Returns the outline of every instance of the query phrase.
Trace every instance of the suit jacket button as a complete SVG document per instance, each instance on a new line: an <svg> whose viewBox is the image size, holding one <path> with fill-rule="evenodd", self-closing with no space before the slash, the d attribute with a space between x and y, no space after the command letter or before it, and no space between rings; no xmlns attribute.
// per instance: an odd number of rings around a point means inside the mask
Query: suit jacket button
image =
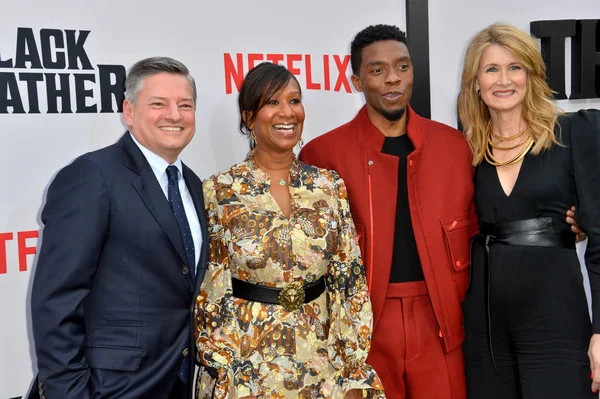
<svg viewBox="0 0 600 399"><path fill-rule="evenodd" d="M182 354L184 357L188 355L189 351L190 350L186 347L182 352Z"/></svg>
<svg viewBox="0 0 600 399"><path fill-rule="evenodd" d="M184 266L182 269L182 273L185 275L187 275L189 272L189 270L187 266Z"/></svg>

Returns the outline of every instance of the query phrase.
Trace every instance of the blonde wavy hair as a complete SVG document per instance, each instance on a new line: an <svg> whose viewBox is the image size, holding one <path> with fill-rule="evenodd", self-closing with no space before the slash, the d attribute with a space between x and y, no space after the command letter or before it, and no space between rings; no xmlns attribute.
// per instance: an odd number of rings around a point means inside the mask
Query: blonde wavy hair
<svg viewBox="0 0 600 399"><path fill-rule="evenodd" d="M546 81L546 67L535 41L530 35L511 25L503 23L495 23L476 34L470 43L466 53L463 67L460 93L458 99L458 112L468 142L473 154L473 165L477 166L483 159L487 144L487 128L490 117L489 109L476 92L476 80L483 52L492 45L496 44L504 47L511 51L527 72L526 90L522 106L522 115L529 129L529 133L535 142L531 151L535 156L556 144L560 145L559 139L555 136L554 129L557 119L563 112L551 102L553 94Z"/></svg>

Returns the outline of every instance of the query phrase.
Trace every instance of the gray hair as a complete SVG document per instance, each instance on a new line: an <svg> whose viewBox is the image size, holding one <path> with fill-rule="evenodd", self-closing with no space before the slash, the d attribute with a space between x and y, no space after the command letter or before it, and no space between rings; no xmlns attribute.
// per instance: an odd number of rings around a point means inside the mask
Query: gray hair
<svg viewBox="0 0 600 399"><path fill-rule="evenodd" d="M195 105L197 98L197 92L194 78L190 74L188 68L182 63L169 57L150 57L136 62L131 68L125 82L125 98L133 104L137 102L138 96L143 86L144 78L160 73L178 74L186 77L191 87L193 95L193 100Z"/></svg>

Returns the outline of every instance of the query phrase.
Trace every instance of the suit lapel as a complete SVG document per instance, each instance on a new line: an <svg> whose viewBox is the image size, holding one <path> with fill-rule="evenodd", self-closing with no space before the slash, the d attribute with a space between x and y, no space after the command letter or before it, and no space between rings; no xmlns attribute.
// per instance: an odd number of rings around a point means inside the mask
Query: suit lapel
<svg viewBox="0 0 600 399"><path fill-rule="evenodd" d="M188 264L180 229L167 200L150 166L142 153L130 137L128 132L121 140L124 146L126 159L126 166L138 174L137 178L133 180L131 184L138 193L146 206L163 230L181 258L182 263Z"/></svg>

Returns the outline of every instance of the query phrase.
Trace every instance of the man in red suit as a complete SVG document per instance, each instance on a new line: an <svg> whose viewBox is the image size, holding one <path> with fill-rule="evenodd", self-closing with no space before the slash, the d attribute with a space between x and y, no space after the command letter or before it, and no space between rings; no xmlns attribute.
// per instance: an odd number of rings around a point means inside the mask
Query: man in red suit
<svg viewBox="0 0 600 399"><path fill-rule="evenodd" d="M302 161L339 172L348 189L352 214L356 225L365 266L374 314L374 328L369 362L382 378L387 397L394 399L466 399L463 357L461 345L464 338L461 304L467 289L469 277L469 238L478 229L474 208L471 157L470 150L461 133L451 127L420 117L409 107L413 84L413 67L405 34L395 26L377 25L368 27L356 35L351 45L352 83L357 90L364 93L366 104L353 120L313 140L305 146L300 155Z"/></svg>

